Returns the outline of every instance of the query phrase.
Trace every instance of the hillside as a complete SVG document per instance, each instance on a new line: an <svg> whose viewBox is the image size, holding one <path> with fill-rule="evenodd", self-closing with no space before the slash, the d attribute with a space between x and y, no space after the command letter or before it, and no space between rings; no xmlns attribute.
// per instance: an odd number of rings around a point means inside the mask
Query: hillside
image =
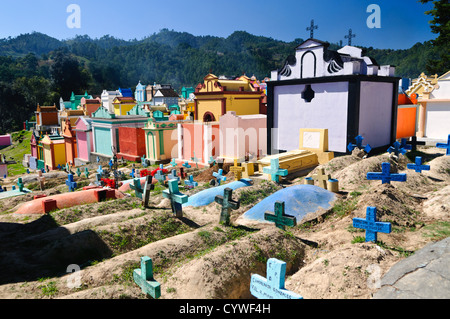
<svg viewBox="0 0 450 319"><path fill-rule="evenodd" d="M94 40L85 35L62 41L37 32L0 40L0 130L0 134L19 130L25 120L30 120L33 115L37 104L46 105L58 104L61 97L65 100L69 99L72 92L80 95L86 91L93 95L99 95L105 89L111 90L120 87L129 87L133 89L139 81L143 83L171 83L179 93L182 87L195 87L210 71L217 75L239 76L244 73L250 76L254 75L261 80L270 75L271 71L282 67L285 60L303 40L298 38L291 42L285 42L261 36L255 36L243 31L237 31L226 38L210 36L197 36L184 32L178 32L164 29L141 40L126 41L109 36ZM367 55L374 57L379 64L397 65L397 76L414 78L426 70L426 64L428 60L437 56L437 51L430 42L418 43L408 50L381 50L373 48L363 48ZM339 49L339 44L331 43L330 49Z"/></svg>

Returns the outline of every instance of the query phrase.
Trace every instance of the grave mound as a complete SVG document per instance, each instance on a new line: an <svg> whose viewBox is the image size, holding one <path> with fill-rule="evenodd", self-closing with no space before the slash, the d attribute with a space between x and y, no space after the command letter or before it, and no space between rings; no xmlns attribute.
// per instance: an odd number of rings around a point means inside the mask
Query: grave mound
<svg viewBox="0 0 450 319"><path fill-rule="evenodd" d="M264 217L265 211L273 212L275 203L278 201L285 202L285 214L296 217L297 223L308 214L315 212L321 208L328 210L336 199L336 194L316 186L310 185L297 185L283 189L267 197L257 204L243 215L243 218L262 222L266 222Z"/></svg>
<svg viewBox="0 0 450 319"><path fill-rule="evenodd" d="M251 181L244 179L239 180L241 181L237 181L226 184L212 188L207 189L189 197L188 203L183 204L183 207L197 207L206 206L214 202L215 197L219 195L223 197L225 188L230 188L234 190L241 188L251 186Z"/></svg>

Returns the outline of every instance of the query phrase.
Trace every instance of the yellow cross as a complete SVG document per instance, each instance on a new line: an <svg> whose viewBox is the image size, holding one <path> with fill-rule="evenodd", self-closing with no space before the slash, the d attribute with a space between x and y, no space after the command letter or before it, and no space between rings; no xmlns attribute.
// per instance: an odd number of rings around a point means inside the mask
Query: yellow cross
<svg viewBox="0 0 450 319"><path fill-rule="evenodd" d="M235 181L239 181L240 180L242 176L242 172L244 171L244 168L240 166L238 166L238 161L236 158L234 161L234 166L230 167L230 171L232 171L234 173L235 177Z"/></svg>

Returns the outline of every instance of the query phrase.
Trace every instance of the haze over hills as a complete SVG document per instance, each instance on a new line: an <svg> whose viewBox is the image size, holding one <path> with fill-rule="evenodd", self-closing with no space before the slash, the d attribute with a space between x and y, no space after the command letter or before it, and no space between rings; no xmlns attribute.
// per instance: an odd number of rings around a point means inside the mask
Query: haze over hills
<svg viewBox="0 0 450 319"><path fill-rule="evenodd" d="M178 92L183 86L195 87L210 71L217 75L238 76L245 74L249 76L254 75L261 80L269 76L271 71L282 67L286 58L295 52L295 47L304 41L302 39L286 42L262 36L256 36L244 31L237 31L226 38L213 36L195 36L188 33L164 29L140 40L122 40L107 35L100 38L93 39L86 35L64 40L59 40L38 32L23 34L14 38L0 39L0 113L0 133L20 128L23 122L33 116L37 103L44 105L59 103L60 97L68 101L71 93L82 94L86 91L94 95L100 94L104 89L114 90L120 87L134 88L140 80L144 84L155 83L170 83ZM422 43L418 43L408 50L390 50L371 48L365 48L365 54L372 57L380 64L388 64L397 66L396 76L415 78L425 71L427 61L438 57L438 51L430 41ZM330 49L337 50L346 43L330 43Z"/></svg>

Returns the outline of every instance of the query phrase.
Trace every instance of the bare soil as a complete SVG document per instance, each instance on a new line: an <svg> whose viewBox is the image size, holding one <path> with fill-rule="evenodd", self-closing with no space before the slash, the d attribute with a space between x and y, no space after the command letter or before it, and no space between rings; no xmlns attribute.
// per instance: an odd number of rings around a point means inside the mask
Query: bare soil
<svg viewBox="0 0 450 319"><path fill-rule="evenodd" d="M268 258L277 258L287 263L286 287L308 299L369 299L377 289L377 282L393 265L433 241L448 237L450 220L450 157L444 155L443 150L423 147L417 154L423 156L431 170L418 173L406 168L406 164L413 162L413 158L402 156L398 158L384 154L364 158L357 150L351 155L336 158L323 166L331 177L339 180L340 190L333 208L309 215L292 228L283 231L268 223L243 222L242 215L266 196L282 188L303 183L304 176L287 179L280 185L255 177L253 185L233 192L233 199L240 199L244 204L237 210L231 212L232 226L219 225L220 206L214 203L202 208L183 208L183 218L174 218L168 199L163 198L160 190L152 193L150 207L145 209L131 191L124 199L69 208L44 215L17 215L13 213L18 205L42 193L49 195L66 192L67 188L62 178L49 181L45 190L23 196L0 200L0 298L5 299L143 299L148 298L133 281L132 270L140 267L140 256L152 257L155 280L161 283L162 299L253 299L249 292L250 276L255 273L264 276ZM364 231L352 227L352 217L364 218L368 206L376 206L378 220L392 223L392 234L378 233L378 243L364 243ZM368 181L365 176L369 172L381 171L381 162L391 162L392 173L407 173L407 182L382 185L380 181ZM218 170L216 166L198 171L194 167L188 170L204 189L212 178L212 172ZM233 174L224 166L227 182L235 180ZM200 190L184 190L180 188L183 193L192 194ZM73 267L78 267L82 271L71 273ZM308 176L317 173L315 168Z"/></svg>

